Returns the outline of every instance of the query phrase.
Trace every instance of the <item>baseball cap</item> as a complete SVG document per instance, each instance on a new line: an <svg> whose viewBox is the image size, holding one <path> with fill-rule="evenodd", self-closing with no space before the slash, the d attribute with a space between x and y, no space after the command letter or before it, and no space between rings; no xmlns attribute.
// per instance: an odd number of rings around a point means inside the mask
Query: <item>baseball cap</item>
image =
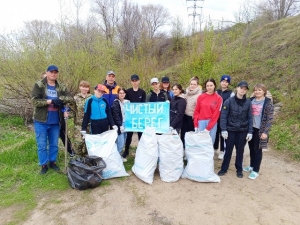
<svg viewBox="0 0 300 225"><path fill-rule="evenodd" d="M101 91L105 93L107 93L105 90L105 86L103 84L99 84L95 86L95 90Z"/></svg>
<svg viewBox="0 0 300 225"><path fill-rule="evenodd" d="M169 83L170 82L168 77L165 76L164 78L163 76L161 82L165 83Z"/></svg>
<svg viewBox="0 0 300 225"><path fill-rule="evenodd" d="M221 81L225 80L230 84L231 77L230 76L225 74L226 75L222 75L220 82L223 82Z"/></svg>
<svg viewBox="0 0 300 225"><path fill-rule="evenodd" d="M139 76L137 74L133 74L132 76L131 74L131 81L134 80L139 80Z"/></svg>
<svg viewBox="0 0 300 225"><path fill-rule="evenodd" d="M159 82L158 78L152 78L150 82L150 84L155 83L159 83Z"/></svg>
<svg viewBox="0 0 300 225"><path fill-rule="evenodd" d="M49 67L48 65L47 71L51 72L52 71L58 71L59 73L58 67L54 65L50 65Z"/></svg>
<svg viewBox="0 0 300 225"><path fill-rule="evenodd" d="M111 74L115 75L114 71L108 71L106 75L110 75Z"/></svg>
<svg viewBox="0 0 300 225"><path fill-rule="evenodd" d="M248 84L246 81L242 81L240 82L239 82L237 86L240 87L247 87L245 88L249 89Z"/></svg>

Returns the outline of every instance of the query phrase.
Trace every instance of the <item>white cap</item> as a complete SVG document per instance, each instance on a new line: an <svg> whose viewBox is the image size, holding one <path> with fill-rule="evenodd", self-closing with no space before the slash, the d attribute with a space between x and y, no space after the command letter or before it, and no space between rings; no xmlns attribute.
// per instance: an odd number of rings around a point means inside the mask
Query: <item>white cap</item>
<svg viewBox="0 0 300 225"><path fill-rule="evenodd" d="M150 84L155 83L159 83L159 82L158 78L152 78L150 82Z"/></svg>

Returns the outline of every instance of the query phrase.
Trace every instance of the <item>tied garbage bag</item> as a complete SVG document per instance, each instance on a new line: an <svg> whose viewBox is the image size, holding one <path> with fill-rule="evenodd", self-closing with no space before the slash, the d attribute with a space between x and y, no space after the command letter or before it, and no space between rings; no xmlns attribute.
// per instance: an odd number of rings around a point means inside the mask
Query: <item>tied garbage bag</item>
<svg viewBox="0 0 300 225"><path fill-rule="evenodd" d="M129 176L126 172L121 156L117 149L117 146L115 142L117 138L117 134L118 135L116 130L110 130L96 135L92 135L86 134L85 136L85 140L88 152L88 155L93 155L101 157L105 161L106 165L106 167L103 171L102 173L103 179L108 179L116 177L120 177Z"/></svg>
<svg viewBox="0 0 300 225"><path fill-rule="evenodd" d="M67 171L67 175L69 183L72 188L80 190L84 190L90 188L94 188L100 185L100 184L102 180L102 174L101 176L102 170L107 166L101 157L93 156L88 156L84 158L72 159L71 159L68 165Z"/></svg>
<svg viewBox="0 0 300 225"><path fill-rule="evenodd" d="M167 182L175 182L181 177L183 170L183 145L181 140L179 136L176 131L175 135L174 133L170 133L161 135L157 135L159 154L159 170L160 176L162 181Z"/></svg>
<svg viewBox="0 0 300 225"><path fill-rule="evenodd" d="M156 129L152 127L146 127L138 144L136 152L134 164L132 168L132 172L140 179L146 183L151 184L153 183L154 173L157 166L158 156L158 148L156 136Z"/></svg>
<svg viewBox="0 0 300 225"><path fill-rule="evenodd" d="M187 132L185 135L185 152L187 160L187 164L182 175L182 178L187 178L199 182L220 182L219 176L214 173L214 161L213 159L214 155L214 151L211 138L209 133L203 132Z"/></svg>

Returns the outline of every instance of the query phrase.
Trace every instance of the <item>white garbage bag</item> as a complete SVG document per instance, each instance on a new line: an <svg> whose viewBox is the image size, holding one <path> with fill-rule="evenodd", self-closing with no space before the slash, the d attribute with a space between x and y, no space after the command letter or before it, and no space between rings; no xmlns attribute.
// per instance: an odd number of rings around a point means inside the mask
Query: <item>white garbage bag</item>
<svg viewBox="0 0 300 225"><path fill-rule="evenodd" d="M93 156L91 155L102 157L106 164L106 168L102 171L102 175L103 179L108 179L116 177L130 176L126 173L121 156L117 149L117 146L115 142L118 136L117 131L113 130L110 130L103 133L95 135L91 135L87 134L85 136L86 147L87 146L88 155Z"/></svg>
<svg viewBox="0 0 300 225"><path fill-rule="evenodd" d="M183 144L178 134L177 133L175 134L169 134L157 135L159 154L159 170L160 176L162 181L169 182L175 182L181 177L183 170Z"/></svg>
<svg viewBox="0 0 300 225"><path fill-rule="evenodd" d="M219 176L214 173L214 161L213 159L214 155L214 151L211 138L209 133L203 132L187 132L185 135L185 152L187 160L187 164L182 175L182 178L187 178L199 182L220 182Z"/></svg>
<svg viewBox="0 0 300 225"><path fill-rule="evenodd" d="M132 172L140 179L145 182L149 184L153 184L154 173L157 166L158 154L158 148L156 136L156 132L155 128L151 127L146 127L138 144L136 152L134 164L132 168Z"/></svg>

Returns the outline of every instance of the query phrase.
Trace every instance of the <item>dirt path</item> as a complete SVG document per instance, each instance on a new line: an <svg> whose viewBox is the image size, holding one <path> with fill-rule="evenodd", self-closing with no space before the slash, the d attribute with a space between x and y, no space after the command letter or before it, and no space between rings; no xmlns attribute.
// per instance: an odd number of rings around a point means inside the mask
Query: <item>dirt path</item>
<svg viewBox="0 0 300 225"><path fill-rule="evenodd" d="M149 185L143 182L130 172L130 177L124 180L111 179L111 185L99 187L89 191L77 191L72 189L51 198L43 198L28 220L23 224L35 225L41 222L45 225L64 224L85 224L94 225L127 224L179 225L220 224L299 224L300 218L300 163L286 161L280 154L273 151L264 152L261 173L257 180L249 180L244 172L244 179L236 178L233 158L227 174L221 178L221 183L198 183L184 178L175 183L166 183L161 181L158 172L156 171L153 185ZM221 160L215 159L215 172L217 173L221 164ZM245 156L247 163L249 160L249 155L247 150Z"/></svg>

